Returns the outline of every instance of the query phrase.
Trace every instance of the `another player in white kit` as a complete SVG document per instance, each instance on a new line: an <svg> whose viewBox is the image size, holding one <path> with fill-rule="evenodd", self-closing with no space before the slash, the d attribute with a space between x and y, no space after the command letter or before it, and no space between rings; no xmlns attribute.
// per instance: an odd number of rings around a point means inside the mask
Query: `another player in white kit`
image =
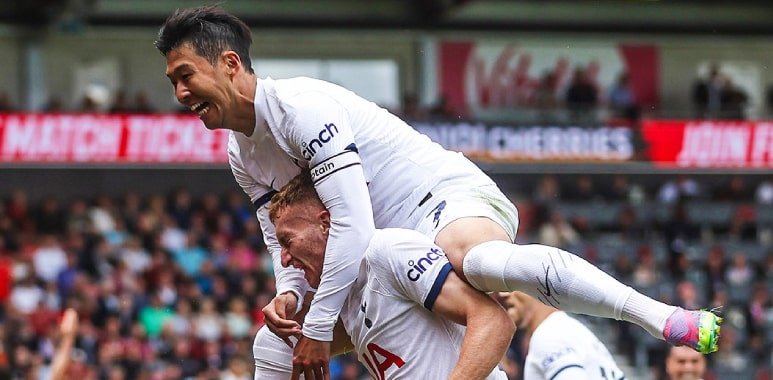
<svg viewBox="0 0 773 380"><path fill-rule="evenodd" d="M456 276L443 252L426 236L412 230L398 229L383 229L375 232L370 240L358 272L339 317L359 359L375 379L507 379L505 373L495 367L507 348L515 328L514 323L501 312L502 308L490 298L470 286ZM311 287L319 285L325 253L325 246L330 228L330 216L319 199L308 175L305 171L287 184L273 199L269 217L276 227L276 236L282 247L282 263L302 269ZM272 380L287 379L291 375L292 353L288 350L282 355L275 355L270 363L258 359L255 379ZM265 357L265 353L260 352L264 345L259 342L255 347L255 358Z"/></svg>
<svg viewBox="0 0 773 380"><path fill-rule="evenodd" d="M521 292L503 294L510 316L521 332L526 332L529 345L524 370L524 380L624 380L625 376L618 367L610 353L600 340L584 325L564 312L545 305Z"/></svg>
<svg viewBox="0 0 773 380"><path fill-rule="evenodd" d="M254 203L265 238L274 260L278 294L265 310L268 328L283 337L301 332L301 326L287 318L287 310L296 310L308 287L299 271L280 266L279 247L266 211L271 195L304 168L311 169L316 190L331 215L332 223L321 282L302 327L302 336L295 348L294 370L326 378L333 328L350 287L357 277L359 264L375 228L399 227L420 231L444 250L457 275L481 291L524 291L543 302L569 311L634 322L659 338L704 352L715 351L719 319L710 312L688 311L653 300L620 283L581 258L551 246L514 244L518 223L517 209L485 174L461 154L447 151L385 110L347 90L326 82L304 78L283 80L259 79L252 70L249 53L251 38L248 26L216 6L177 10L162 26L156 46L167 59L166 73L174 87L177 100L198 114L208 129L230 128L229 157L235 178Z"/></svg>

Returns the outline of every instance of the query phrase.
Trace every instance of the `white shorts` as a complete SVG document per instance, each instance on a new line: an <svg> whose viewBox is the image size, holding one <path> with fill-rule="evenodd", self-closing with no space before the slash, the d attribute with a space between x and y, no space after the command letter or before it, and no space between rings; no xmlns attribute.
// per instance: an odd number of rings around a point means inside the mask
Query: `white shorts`
<svg viewBox="0 0 773 380"><path fill-rule="evenodd" d="M519 223L517 209L501 190L486 177L486 181L474 182L475 178L471 178L471 182L463 183L456 181L450 184L441 183L432 190L425 202L415 209L406 222L403 228L415 230L429 237L434 241L438 233L450 223L461 218L470 217L485 217L500 225L508 235L511 242L514 242Z"/></svg>

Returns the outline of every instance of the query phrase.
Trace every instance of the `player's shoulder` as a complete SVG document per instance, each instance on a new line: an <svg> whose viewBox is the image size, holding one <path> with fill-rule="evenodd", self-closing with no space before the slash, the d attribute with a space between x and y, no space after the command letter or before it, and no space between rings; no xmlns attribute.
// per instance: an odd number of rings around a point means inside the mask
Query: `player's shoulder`
<svg viewBox="0 0 773 380"><path fill-rule="evenodd" d="M291 106L301 104L305 105L306 102L310 102L314 98L319 99L320 95L330 95L336 92L337 86L331 83L325 81L307 77L292 77L294 78L282 79L273 81L274 95L279 102L286 106Z"/></svg>
<svg viewBox="0 0 773 380"><path fill-rule="evenodd" d="M445 256L438 246L436 246L430 238L416 231L407 229L397 228L376 229L370 241L364 257L369 263L372 268L396 268L411 260L418 260L429 255L434 259L438 259Z"/></svg>
<svg viewBox="0 0 773 380"><path fill-rule="evenodd" d="M537 351L544 351L548 352L553 351L556 346L572 346L576 341L575 339L578 328L585 328L581 324L564 312L557 311L550 314L533 332L530 344L530 349ZM568 331L576 334L567 334Z"/></svg>

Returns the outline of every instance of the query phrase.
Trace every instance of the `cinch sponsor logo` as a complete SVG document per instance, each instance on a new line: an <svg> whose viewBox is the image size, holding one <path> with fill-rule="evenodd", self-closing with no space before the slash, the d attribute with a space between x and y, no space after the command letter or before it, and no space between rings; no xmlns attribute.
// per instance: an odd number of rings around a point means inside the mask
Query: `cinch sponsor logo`
<svg viewBox="0 0 773 380"><path fill-rule="evenodd" d="M573 347L566 347L559 350L548 355L542 362L542 367L546 367L561 357L567 354L573 353L577 353L576 352Z"/></svg>
<svg viewBox="0 0 773 380"><path fill-rule="evenodd" d="M322 146L333 138L338 131L337 127L332 123L328 123L330 124L325 124L324 128L320 131L317 138L310 141L302 143L302 156L307 160L311 160Z"/></svg>
<svg viewBox="0 0 773 380"><path fill-rule="evenodd" d="M418 281L421 275L439 259L444 256L443 252L437 248L433 248L422 257L415 262L411 259L407 264L412 268L408 270L407 275L410 281Z"/></svg>

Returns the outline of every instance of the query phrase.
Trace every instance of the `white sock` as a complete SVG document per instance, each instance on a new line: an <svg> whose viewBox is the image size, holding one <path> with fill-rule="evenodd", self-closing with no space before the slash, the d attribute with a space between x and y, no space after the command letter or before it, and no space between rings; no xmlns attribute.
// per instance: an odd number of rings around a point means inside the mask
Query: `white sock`
<svg viewBox="0 0 773 380"><path fill-rule="evenodd" d="M622 319L640 326L646 330L655 337L662 340L664 339L663 334L666 322L673 312L677 310L676 306L669 305L655 300L638 292L634 291L625 303L623 310Z"/></svg>
<svg viewBox="0 0 773 380"><path fill-rule="evenodd" d="M546 304L565 311L608 318L623 319L639 325L658 338L663 339L662 332L665 321L673 311L673 307L658 302L636 292L630 287L623 284L580 257L554 247L536 244L528 245L519 245L501 241L491 241L474 246L466 255L463 262L463 272L470 284L481 291L522 291Z"/></svg>

